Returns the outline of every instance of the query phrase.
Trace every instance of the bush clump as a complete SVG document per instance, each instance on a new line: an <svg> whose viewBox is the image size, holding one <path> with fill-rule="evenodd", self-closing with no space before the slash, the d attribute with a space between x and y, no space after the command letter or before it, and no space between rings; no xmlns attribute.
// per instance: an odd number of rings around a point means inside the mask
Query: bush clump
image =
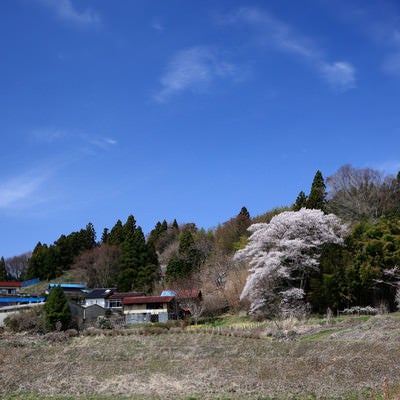
<svg viewBox="0 0 400 400"><path fill-rule="evenodd" d="M18 332L41 333L45 333L45 321L44 317L43 308L39 306L32 309L21 311L10 315L5 318L4 322L6 329L16 333Z"/></svg>

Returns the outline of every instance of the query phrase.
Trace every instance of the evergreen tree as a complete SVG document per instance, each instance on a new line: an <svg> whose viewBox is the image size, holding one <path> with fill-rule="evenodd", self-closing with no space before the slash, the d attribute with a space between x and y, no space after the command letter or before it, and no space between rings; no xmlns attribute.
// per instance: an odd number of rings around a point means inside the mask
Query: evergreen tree
<svg viewBox="0 0 400 400"><path fill-rule="evenodd" d="M39 241L34 249L32 254L29 260L26 275L26 279L30 279L39 278L42 280L46 280L51 279L57 276L57 272L61 271L57 267L59 264L59 258L57 255L56 246L51 246L49 247L45 244L42 245Z"/></svg>
<svg viewBox="0 0 400 400"><path fill-rule="evenodd" d="M292 208L293 208L293 211L299 211L301 208L305 208L307 204L307 197L303 191L300 191L299 195L298 195L294 204Z"/></svg>
<svg viewBox="0 0 400 400"><path fill-rule="evenodd" d="M134 269L130 268L124 268L126 269L122 269L118 275L118 290L122 292L127 292L132 290L135 286L136 273Z"/></svg>
<svg viewBox="0 0 400 400"><path fill-rule="evenodd" d="M242 243L246 242L248 235L247 230L251 223L250 215L246 207L243 207L237 216L229 220L218 226L215 232L215 243L217 250L222 252L225 254L233 254L235 250L236 250L242 246Z"/></svg>
<svg viewBox="0 0 400 400"><path fill-rule="evenodd" d="M0 262L0 281L7 281L8 279L8 275L5 262L4 257L1 257Z"/></svg>
<svg viewBox="0 0 400 400"><path fill-rule="evenodd" d="M189 253L194 243L193 235L192 234L190 230L185 230L182 234L180 239L179 248L179 254L183 255Z"/></svg>
<svg viewBox="0 0 400 400"><path fill-rule="evenodd" d="M247 230L251 223L250 214L247 209L246 207L242 207L240 212L239 213L236 218L237 232L238 239L237 242L239 242L240 241L242 236L248 237L247 236Z"/></svg>
<svg viewBox="0 0 400 400"><path fill-rule="evenodd" d="M172 227L177 230L179 230L179 226L176 219L175 218L172 224Z"/></svg>
<svg viewBox="0 0 400 400"><path fill-rule="evenodd" d="M315 175L312 183L311 190L306 202L306 208L311 209L317 209L325 212L326 206L326 187L322 173L318 170Z"/></svg>
<svg viewBox="0 0 400 400"><path fill-rule="evenodd" d="M250 218L250 214L247 209L247 208L243 206L241 209L241 210L238 215L239 216L244 218L245 219L249 220Z"/></svg>
<svg viewBox="0 0 400 400"><path fill-rule="evenodd" d="M109 234L109 230L108 228L104 228L101 239L102 244L103 243L107 243L108 241Z"/></svg>
<svg viewBox="0 0 400 400"><path fill-rule="evenodd" d="M151 292L154 281L158 276L158 260L153 241L147 244L141 227L137 226L134 218L131 214L123 227L125 238L120 247L122 252L119 262L120 267L120 271L118 279L119 285L119 289L128 288L147 292ZM157 224L158 229L161 229L162 224Z"/></svg>
<svg viewBox="0 0 400 400"><path fill-rule="evenodd" d="M96 245L96 232L94 226L90 221L86 226L85 230L82 232L84 236L85 240L84 248L85 250L89 250L95 247Z"/></svg>
<svg viewBox="0 0 400 400"><path fill-rule="evenodd" d="M123 225L121 220L118 220L110 232L107 239L107 243L111 245L116 245L118 246L122 244L125 238L125 233Z"/></svg>
<svg viewBox="0 0 400 400"><path fill-rule="evenodd" d="M187 276L190 271L189 270L189 264L183 258L178 256L179 255L176 255L172 257L171 258L168 262L166 270L166 281L169 282L176 280L183 277Z"/></svg>
<svg viewBox="0 0 400 400"><path fill-rule="evenodd" d="M56 286L51 290L44 307L45 313L46 329L51 330L58 329L58 324L61 324L60 328L64 330L68 327L68 325L71 320L71 312L68 304L68 300L65 294L60 286Z"/></svg>

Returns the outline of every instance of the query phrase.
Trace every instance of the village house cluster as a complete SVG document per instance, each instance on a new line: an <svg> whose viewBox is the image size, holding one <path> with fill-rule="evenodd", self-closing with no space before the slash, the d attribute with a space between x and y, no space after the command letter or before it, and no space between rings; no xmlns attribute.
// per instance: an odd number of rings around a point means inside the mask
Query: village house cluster
<svg viewBox="0 0 400 400"><path fill-rule="evenodd" d="M82 324L91 324L99 317L113 316L119 323L126 324L151 323L182 319L189 317L201 307L203 299L201 289L164 290L159 296L147 296L141 292L118 292L116 288L94 288L89 290L85 284L67 283L50 283L46 292L48 295L55 286L60 286L68 298L72 315ZM38 279L26 282L0 282L0 327L6 316L23 308L33 307L45 302L46 297L26 295L20 289L38 283Z"/></svg>

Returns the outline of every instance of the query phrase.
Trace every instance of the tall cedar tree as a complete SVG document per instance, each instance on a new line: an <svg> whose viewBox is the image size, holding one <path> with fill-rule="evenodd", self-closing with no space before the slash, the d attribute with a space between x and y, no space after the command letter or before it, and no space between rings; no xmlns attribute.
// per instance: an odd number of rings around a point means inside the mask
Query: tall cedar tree
<svg viewBox="0 0 400 400"><path fill-rule="evenodd" d="M321 171L318 170L315 175L312 183L311 190L306 202L306 208L311 209L317 209L325 212L326 208L326 186Z"/></svg>
<svg viewBox="0 0 400 400"><path fill-rule="evenodd" d="M121 245L122 254L119 262L120 270L118 277L118 287L120 291L127 291L133 289L147 292L151 292L154 282L158 276L158 264L157 255L152 244L146 244L145 238L141 226L137 227L135 219L131 214L123 227L124 240Z"/></svg>
<svg viewBox="0 0 400 400"><path fill-rule="evenodd" d="M0 281L7 281L8 279L8 275L5 262L4 257L1 257L0 262Z"/></svg>
<svg viewBox="0 0 400 400"><path fill-rule="evenodd" d="M58 323L61 324L60 328L64 330L67 329L69 324L71 320L71 312L68 304L68 300L63 290L60 286L55 286L51 291L44 306L45 314L46 328L49 330L53 330L58 329Z"/></svg>

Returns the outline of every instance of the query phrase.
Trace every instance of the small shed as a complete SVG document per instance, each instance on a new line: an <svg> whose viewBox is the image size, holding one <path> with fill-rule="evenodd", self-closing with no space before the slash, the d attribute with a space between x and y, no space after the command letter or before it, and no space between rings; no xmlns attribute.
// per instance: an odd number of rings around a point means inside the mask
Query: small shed
<svg viewBox="0 0 400 400"><path fill-rule="evenodd" d="M92 305L87 307L83 307L80 305L73 302L69 302L69 306L73 318L76 322L79 327L83 327L92 325L97 319L97 317L102 316L104 317L107 311L102 307L98 305Z"/></svg>

